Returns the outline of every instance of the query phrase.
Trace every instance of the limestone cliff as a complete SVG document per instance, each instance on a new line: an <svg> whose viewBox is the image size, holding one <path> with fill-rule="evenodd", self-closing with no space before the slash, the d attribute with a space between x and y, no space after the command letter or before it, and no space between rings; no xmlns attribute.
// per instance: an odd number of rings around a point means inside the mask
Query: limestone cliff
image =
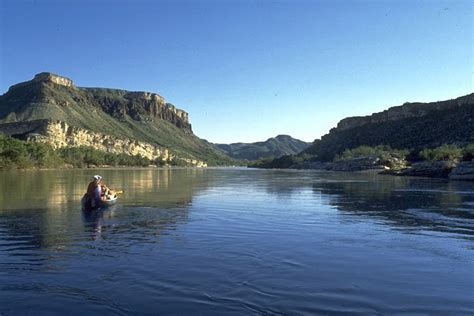
<svg viewBox="0 0 474 316"><path fill-rule="evenodd" d="M207 167L205 162L193 159L178 157L170 153L166 148L154 146L148 143L143 142L130 139L121 139L116 137L87 130L71 126L64 122L45 120L38 120L26 123L12 123L0 125L0 132L20 138L29 141L40 142L49 144L55 149L67 147L79 147L84 146L107 152L118 154L125 154L133 156L138 155L151 160L160 160L166 163L176 159L182 160L188 164L199 167Z"/></svg>

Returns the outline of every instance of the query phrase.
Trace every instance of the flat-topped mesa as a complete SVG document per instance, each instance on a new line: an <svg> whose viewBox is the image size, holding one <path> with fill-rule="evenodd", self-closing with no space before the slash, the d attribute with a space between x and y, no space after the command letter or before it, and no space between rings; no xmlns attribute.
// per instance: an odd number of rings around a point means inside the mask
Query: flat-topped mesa
<svg viewBox="0 0 474 316"><path fill-rule="evenodd" d="M472 104L474 100L474 94L470 94L456 99L429 103L406 103L400 106L395 106L381 112L366 116L349 117L341 120L337 125L337 129L341 131L368 124L374 123L378 123L403 119L424 116L431 112L452 109L468 104Z"/></svg>
<svg viewBox="0 0 474 316"><path fill-rule="evenodd" d="M76 87L71 79L48 72L43 72L35 75L33 79L28 81L17 84L10 87L9 91L15 90L23 87L43 85L50 90L36 98L35 102L41 101L42 104L68 105L80 103L83 106L88 103L96 107L100 107L104 112L118 119L123 119L128 116L137 121L154 121L165 120L179 128L186 133L192 134L192 127L189 121L189 117L188 113L166 102L165 98L156 93L141 91L130 91L115 89L98 88ZM65 87L70 89L69 93L56 93L56 88L61 88ZM24 103L29 103L26 99Z"/></svg>
<svg viewBox="0 0 474 316"><path fill-rule="evenodd" d="M33 79L28 81L18 83L11 86L10 87L8 91L11 91L17 88L23 87L33 83L52 83L72 88L76 88L73 81L71 79L47 72L43 72L35 75Z"/></svg>
<svg viewBox="0 0 474 316"><path fill-rule="evenodd" d="M38 74L37 74L32 81L35 82L50 82L68 87L74 87L74 83L71 79L54 74L47 72L43 72Z"/></svg>

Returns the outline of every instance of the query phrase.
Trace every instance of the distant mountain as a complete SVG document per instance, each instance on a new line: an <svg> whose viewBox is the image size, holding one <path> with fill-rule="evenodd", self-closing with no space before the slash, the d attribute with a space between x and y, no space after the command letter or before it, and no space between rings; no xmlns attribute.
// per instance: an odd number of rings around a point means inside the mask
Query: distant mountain
<svg viewBox="0 0 474 316"><path fill-rule="evenodd" d="M287 135L279 135L273 138L270 138L263 142L247 143L217 144L215 145L227 155L233 158L243 160L256 160L261 158L280 157L284 155L296 154L309 147L312 143L305 142L291 137Z"/></svg>
<svg viewBox="0 0 474 316"><path fill-rule="evenodd" d="M55 147L74 146L91 146L101 150L141 155L154 159L170 160L180 158L194 165L232 164L233 160L206 141L194 135L188 117L188 113L175 107L158 94L146 92L136 92L114 89L76 87L71 79L48 73L40 73L32 80L14 85L4 95L0 96L0 132L17 138L47 142Z"/></svg>
<svg viewBox="0 0 474 316"><path fill-rule="evenodd" d="M315 140L312 146L305 150L305 153L318 156L319 160L330 161L337 155L348 149L352 149L362 145L374 146L381 145L387 145L393 148L414 150L426 148L433 148L446 143L450 144L465 145L469 143L474 143L474 93L454 99L428 103L406 103L400 106L392 107L385 111L362 117L351 117L341 120L337 126L319 140Z"/></svg>

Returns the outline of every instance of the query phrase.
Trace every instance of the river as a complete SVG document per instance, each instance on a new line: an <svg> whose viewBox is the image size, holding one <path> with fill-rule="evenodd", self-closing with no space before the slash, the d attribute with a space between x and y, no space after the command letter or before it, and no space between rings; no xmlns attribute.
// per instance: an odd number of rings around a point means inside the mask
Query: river
<svg viewBox="0 0 474 316"><path fill-rule="evenodd" d="M129 314L192 315L254 314L258 315L371 314L412 314L471 315L474 309L474 183L350 173L209 168L205 169L137 169L0 171L0 315L37 314ZM100 212L82 212L80 201L91 176L100 173L109 186L126 191L114 207Z"/></svg>

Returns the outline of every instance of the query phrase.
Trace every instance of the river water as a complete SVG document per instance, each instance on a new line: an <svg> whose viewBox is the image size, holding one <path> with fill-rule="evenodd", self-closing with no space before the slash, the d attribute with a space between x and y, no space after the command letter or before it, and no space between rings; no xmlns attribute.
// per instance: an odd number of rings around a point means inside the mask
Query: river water
<svg viewBox="0 0 474 316"><path fill-rule="evenodd" d="M403 178L368 174L237 169L109 169L100 170L1 171L0 179L0 315L72 314L77 315L100 314L220 315L227 314L303 315L326 314L407 314L472 315L474 308L474 183L415 178ZM80 200L93 173L100 173L110 187L126 191L116 206L104 211L85 213L81 211Z"/></svg>

